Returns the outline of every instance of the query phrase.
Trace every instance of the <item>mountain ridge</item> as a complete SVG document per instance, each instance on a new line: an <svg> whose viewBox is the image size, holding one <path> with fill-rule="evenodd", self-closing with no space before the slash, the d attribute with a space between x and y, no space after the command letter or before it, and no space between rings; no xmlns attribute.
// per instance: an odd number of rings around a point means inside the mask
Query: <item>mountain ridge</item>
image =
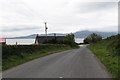
<svg viewBox="0 0 120 80"><path fill-rule="evenodd" d="M75 38L85 38L89 35L93 33L95 33L102 36L104 38L109 37L113 35L117 35L117 33L113 32L105 32L91 31L86 30L82 31L78 31L73 33L75 36ZM36 39L34 38L38 35L36 34L32 34L27 36L13 37L10 38L14 39ZM67 34L60 33L56 33L56 36L64 36L68 34L66 33ZM48 36L54 36L54 33L49 33ZM39 36L45 36L45 34L39 34Z"/></svg>

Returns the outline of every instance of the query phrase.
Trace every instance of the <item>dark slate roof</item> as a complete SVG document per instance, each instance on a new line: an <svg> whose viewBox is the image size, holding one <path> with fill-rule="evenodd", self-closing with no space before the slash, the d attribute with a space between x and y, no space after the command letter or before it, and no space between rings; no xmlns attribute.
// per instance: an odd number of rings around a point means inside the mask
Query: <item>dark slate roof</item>
<svg viewBox="0 0 120 80"><path fill-rule="evenodd" d="M43 43L47 40L45 39L50 40L55 38L60 40L63 39L64 39L65 36L46 36L48 37L44 36L36 36L36 41L37 39L38 43Z"/></svg>

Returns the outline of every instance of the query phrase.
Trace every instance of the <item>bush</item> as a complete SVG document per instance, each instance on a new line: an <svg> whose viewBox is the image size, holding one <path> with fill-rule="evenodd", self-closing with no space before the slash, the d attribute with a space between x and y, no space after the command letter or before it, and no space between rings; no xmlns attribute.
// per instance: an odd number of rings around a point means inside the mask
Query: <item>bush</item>
<svg viewBox="0 0 120 80"><path fill-rule="evenodd" d="M75 35L71 33L71 34L66 35L63 42L64 44L69 45L72 47L76 46L77 48L78 46L78 45L75 41L74 36Z"/></svg>
<svg viewBox="0 0 120 80"><path fill-rule="evenodd" d="M120 51L119 53L120 49L120 35L115 35L117 36L112 36L106 39L110 40L111 39L112 40L110 44L108 45L107 49L111 52L113 56L120 56Z"/></svg>
<svg viewBox="0 0 120 80"><path fill-rule="evenodd" d="M101 36L94 33L88 36L88 37L84 39L84 43L87 44L93 43L97 43L97 42L102 40L102 37Z"/></svg>

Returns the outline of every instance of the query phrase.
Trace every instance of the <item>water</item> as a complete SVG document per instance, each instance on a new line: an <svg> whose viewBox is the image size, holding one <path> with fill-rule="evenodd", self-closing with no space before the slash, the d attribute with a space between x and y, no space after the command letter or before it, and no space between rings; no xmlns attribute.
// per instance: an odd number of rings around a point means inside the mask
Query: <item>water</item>
<svg viewBox="0 0 120 80"><path fill-rule="evenodd" d="M30 45L35 43L35 39L6 39L6 44L9 45L16 45L16 41L18 45ZM75 42L80 43L84 42L83 41L83 38L75 38Z"/></svg>
<svg viewBox="0 0 120 80"><path fill-rule="evenodd" d="M30 45L35 43L35 39L6 39L6 44L9 45L15 45L17 41L18 46L19 45Z"/></svg>
<svg viewBox="0 0 120 80"><path fill-rule="evenodd" d="M83 43L84 38L75 38L75 42L78 43Z"/></svg>

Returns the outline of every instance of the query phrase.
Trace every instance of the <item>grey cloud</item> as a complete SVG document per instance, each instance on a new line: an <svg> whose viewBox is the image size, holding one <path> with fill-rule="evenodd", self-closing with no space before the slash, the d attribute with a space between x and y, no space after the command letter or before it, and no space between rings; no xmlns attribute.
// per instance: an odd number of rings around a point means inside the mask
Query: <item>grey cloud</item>
<svg viewBox="0 0 120 80"><path fill-rule="evenodd" d="M22 16L28 18L28 17L32 17L37 15L37 16L40 14L31 8L25 3L21 0L22 1L14 0L7 0L9 1L6 0L4 1L0 4L2 6L1 9L1 10L11 12L9 13L13 12L19 14L19 16Z"/></svg>
<svg viewBox="0 0 120 80"><path fill-rule="evenodd" d="M7 26L9 27L6 26L4 27L2 27L2 32L8 32L21 31L25 31L38 29L40 30L44 28L37 26L20 26L22 27L18 26L13 26L15 27L11 26Z"/></svg>
<svg viewBox="0 0 120 80"><path fill-rule="evenodd" d="M80 12L85 13L93 12L98 11L110 9L115 8L117 8L117 2L86 2L88 3L84 3L77 6Z"/></svg>
<svg viewBox="0 0 120 80"><path fill-rule="evenodd" d="M42 22L46 21L48 24L49 29L48 32L58 32L67 33L79 30L84 29L98 30L98 29L102 31L104 30L109 31L115 31L114 28L106 28L99 29L99 27L108 25L117 24L117 18L116 14L117 12L116 5L119 3L113 2L78 2L81 0L57 0L59 1L53 0L47 0L49 5L46 6L46 4L42 4L42 1L46 1L44 0L1 0L5 2L3 3L1 3L0 6L1 11L0 12L1 13L3 12L3 14L1 14L2 17L1 21L0 21L2 29L2 31L6 37L6 33L7 34L8 34L7 36L12 35L16 35L16 36L21 34L28 33L30 34L36 32L44 33L44 27L36 26L39 25L43 26L41 25L43 24ZM102 14L101 14L100 10L101 11L106 11ZM94 29L94 27L98 26L98 25L100 26L96 29L96 28ZM10 25L13 24L13 26L4 26L6 25ZM89 27L92 26L93 28ZM42 5L40 5L41 2ZM95 13L95 14L92 13L96 12ZM22 25L19 24L23 24L24 25ZM34 25L29 25L32 24ZM37 2L38 4L36 4ZM99 15L100 13L101 15ZM56 5L57 4L59 5ZM9 14L6 14L7 13Z"/></svg>

